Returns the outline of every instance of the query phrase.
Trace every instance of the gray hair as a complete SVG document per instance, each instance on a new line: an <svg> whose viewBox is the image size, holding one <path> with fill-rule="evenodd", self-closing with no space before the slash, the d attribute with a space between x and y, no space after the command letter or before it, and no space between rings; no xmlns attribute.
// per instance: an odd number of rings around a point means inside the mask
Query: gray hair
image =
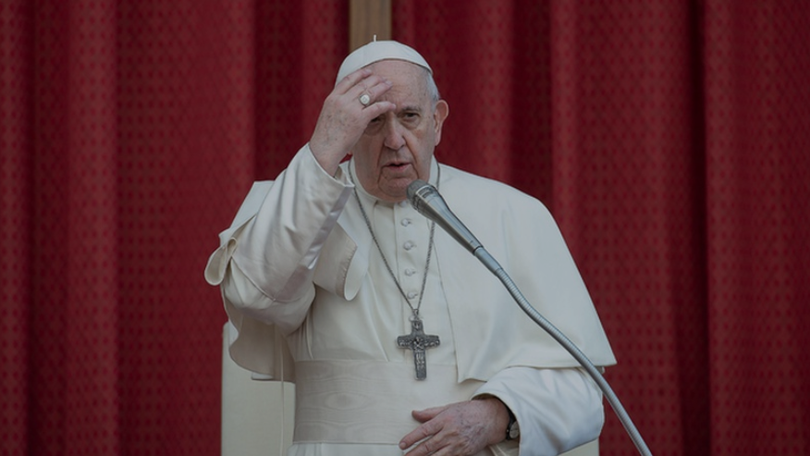
<svg viewBox="0 0 810 456"><path fill-rule="evenodd" d="M434 107L441 98L439 90L436 84L431 71L423 67L419 67L424 70L426 85L425 85L428 97L430 98Z"/></svg>

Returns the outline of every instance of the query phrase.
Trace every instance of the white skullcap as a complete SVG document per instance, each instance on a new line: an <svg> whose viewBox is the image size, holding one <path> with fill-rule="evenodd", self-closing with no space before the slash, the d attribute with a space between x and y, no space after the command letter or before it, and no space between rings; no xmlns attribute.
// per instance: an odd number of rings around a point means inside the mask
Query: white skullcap
<svg viewBox="0 0 810 456"><path fill-rule="evenodd" d="M336 80L336 84L349 74L373 63L383 60L401 60L413 63L423 67L432 73L432 70L426 61L417 51L410 47L395 41L377 41L375 40L357 49L347 56L340 68Z"/></svg>

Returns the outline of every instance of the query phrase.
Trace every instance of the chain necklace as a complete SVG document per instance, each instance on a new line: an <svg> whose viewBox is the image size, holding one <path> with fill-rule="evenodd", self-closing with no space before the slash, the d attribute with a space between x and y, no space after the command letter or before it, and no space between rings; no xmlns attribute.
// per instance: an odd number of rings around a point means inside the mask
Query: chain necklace
<svg viewBox="0 0 810 456"><path fill-rule="evenodd" d="M426 364L425 349L440 345L439 337L435 335L428 335L424 333L423 324L419 313L424 295L432 251L434 246L435 222L431 221L428 250L418 303L415 308L402 288L382 249L373 229L370 219L367 214L360 199L352 171L352 166L348 165L349 179L355 187L353 192L363 218L368 229L389 274L392 278L397 288L412 312L411 323L411 334L397 337L397 344L400 348L409 349L413 352L417 380L424 380L426 376ZM441 169L437 162L437 189L440 181Z"/></svg>

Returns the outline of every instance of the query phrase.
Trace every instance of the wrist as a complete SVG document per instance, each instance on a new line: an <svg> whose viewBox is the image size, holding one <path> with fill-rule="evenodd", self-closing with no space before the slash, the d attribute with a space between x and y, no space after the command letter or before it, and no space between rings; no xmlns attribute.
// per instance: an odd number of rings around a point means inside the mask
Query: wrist
<svg viewBox="0 0 810 456"><path fill-rule="evenodd" d="M498 397L488 394L484 394L473 398L476 400L485 401L491 404L493 412L491 416L493 416L491 437L488 443L493 444L499 443L505 440L512 440L516 439L519 433L515 416L506 404L501 401Z"/></svg>
<svg viewBox="0 0 810 456"><path fill-rule="evenodd" d="M314 134L307 145L314 159L327 174L331 176L334 176L340 164L343 160L349 154L345 152L339 151L328 143L318 140Z"/></svg>

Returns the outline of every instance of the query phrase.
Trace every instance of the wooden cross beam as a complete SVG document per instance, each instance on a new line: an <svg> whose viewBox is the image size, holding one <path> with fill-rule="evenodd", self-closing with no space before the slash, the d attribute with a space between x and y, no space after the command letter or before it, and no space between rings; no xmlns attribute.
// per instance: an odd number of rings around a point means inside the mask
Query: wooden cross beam
<svg viewBox="0 0 810 456"><path fill-rule="evenodd" d="M350 5L350 15L349 52L350 52L367 43L369 43L376 34L377 40L391 40L391 0L351 0Z"/></svg>

